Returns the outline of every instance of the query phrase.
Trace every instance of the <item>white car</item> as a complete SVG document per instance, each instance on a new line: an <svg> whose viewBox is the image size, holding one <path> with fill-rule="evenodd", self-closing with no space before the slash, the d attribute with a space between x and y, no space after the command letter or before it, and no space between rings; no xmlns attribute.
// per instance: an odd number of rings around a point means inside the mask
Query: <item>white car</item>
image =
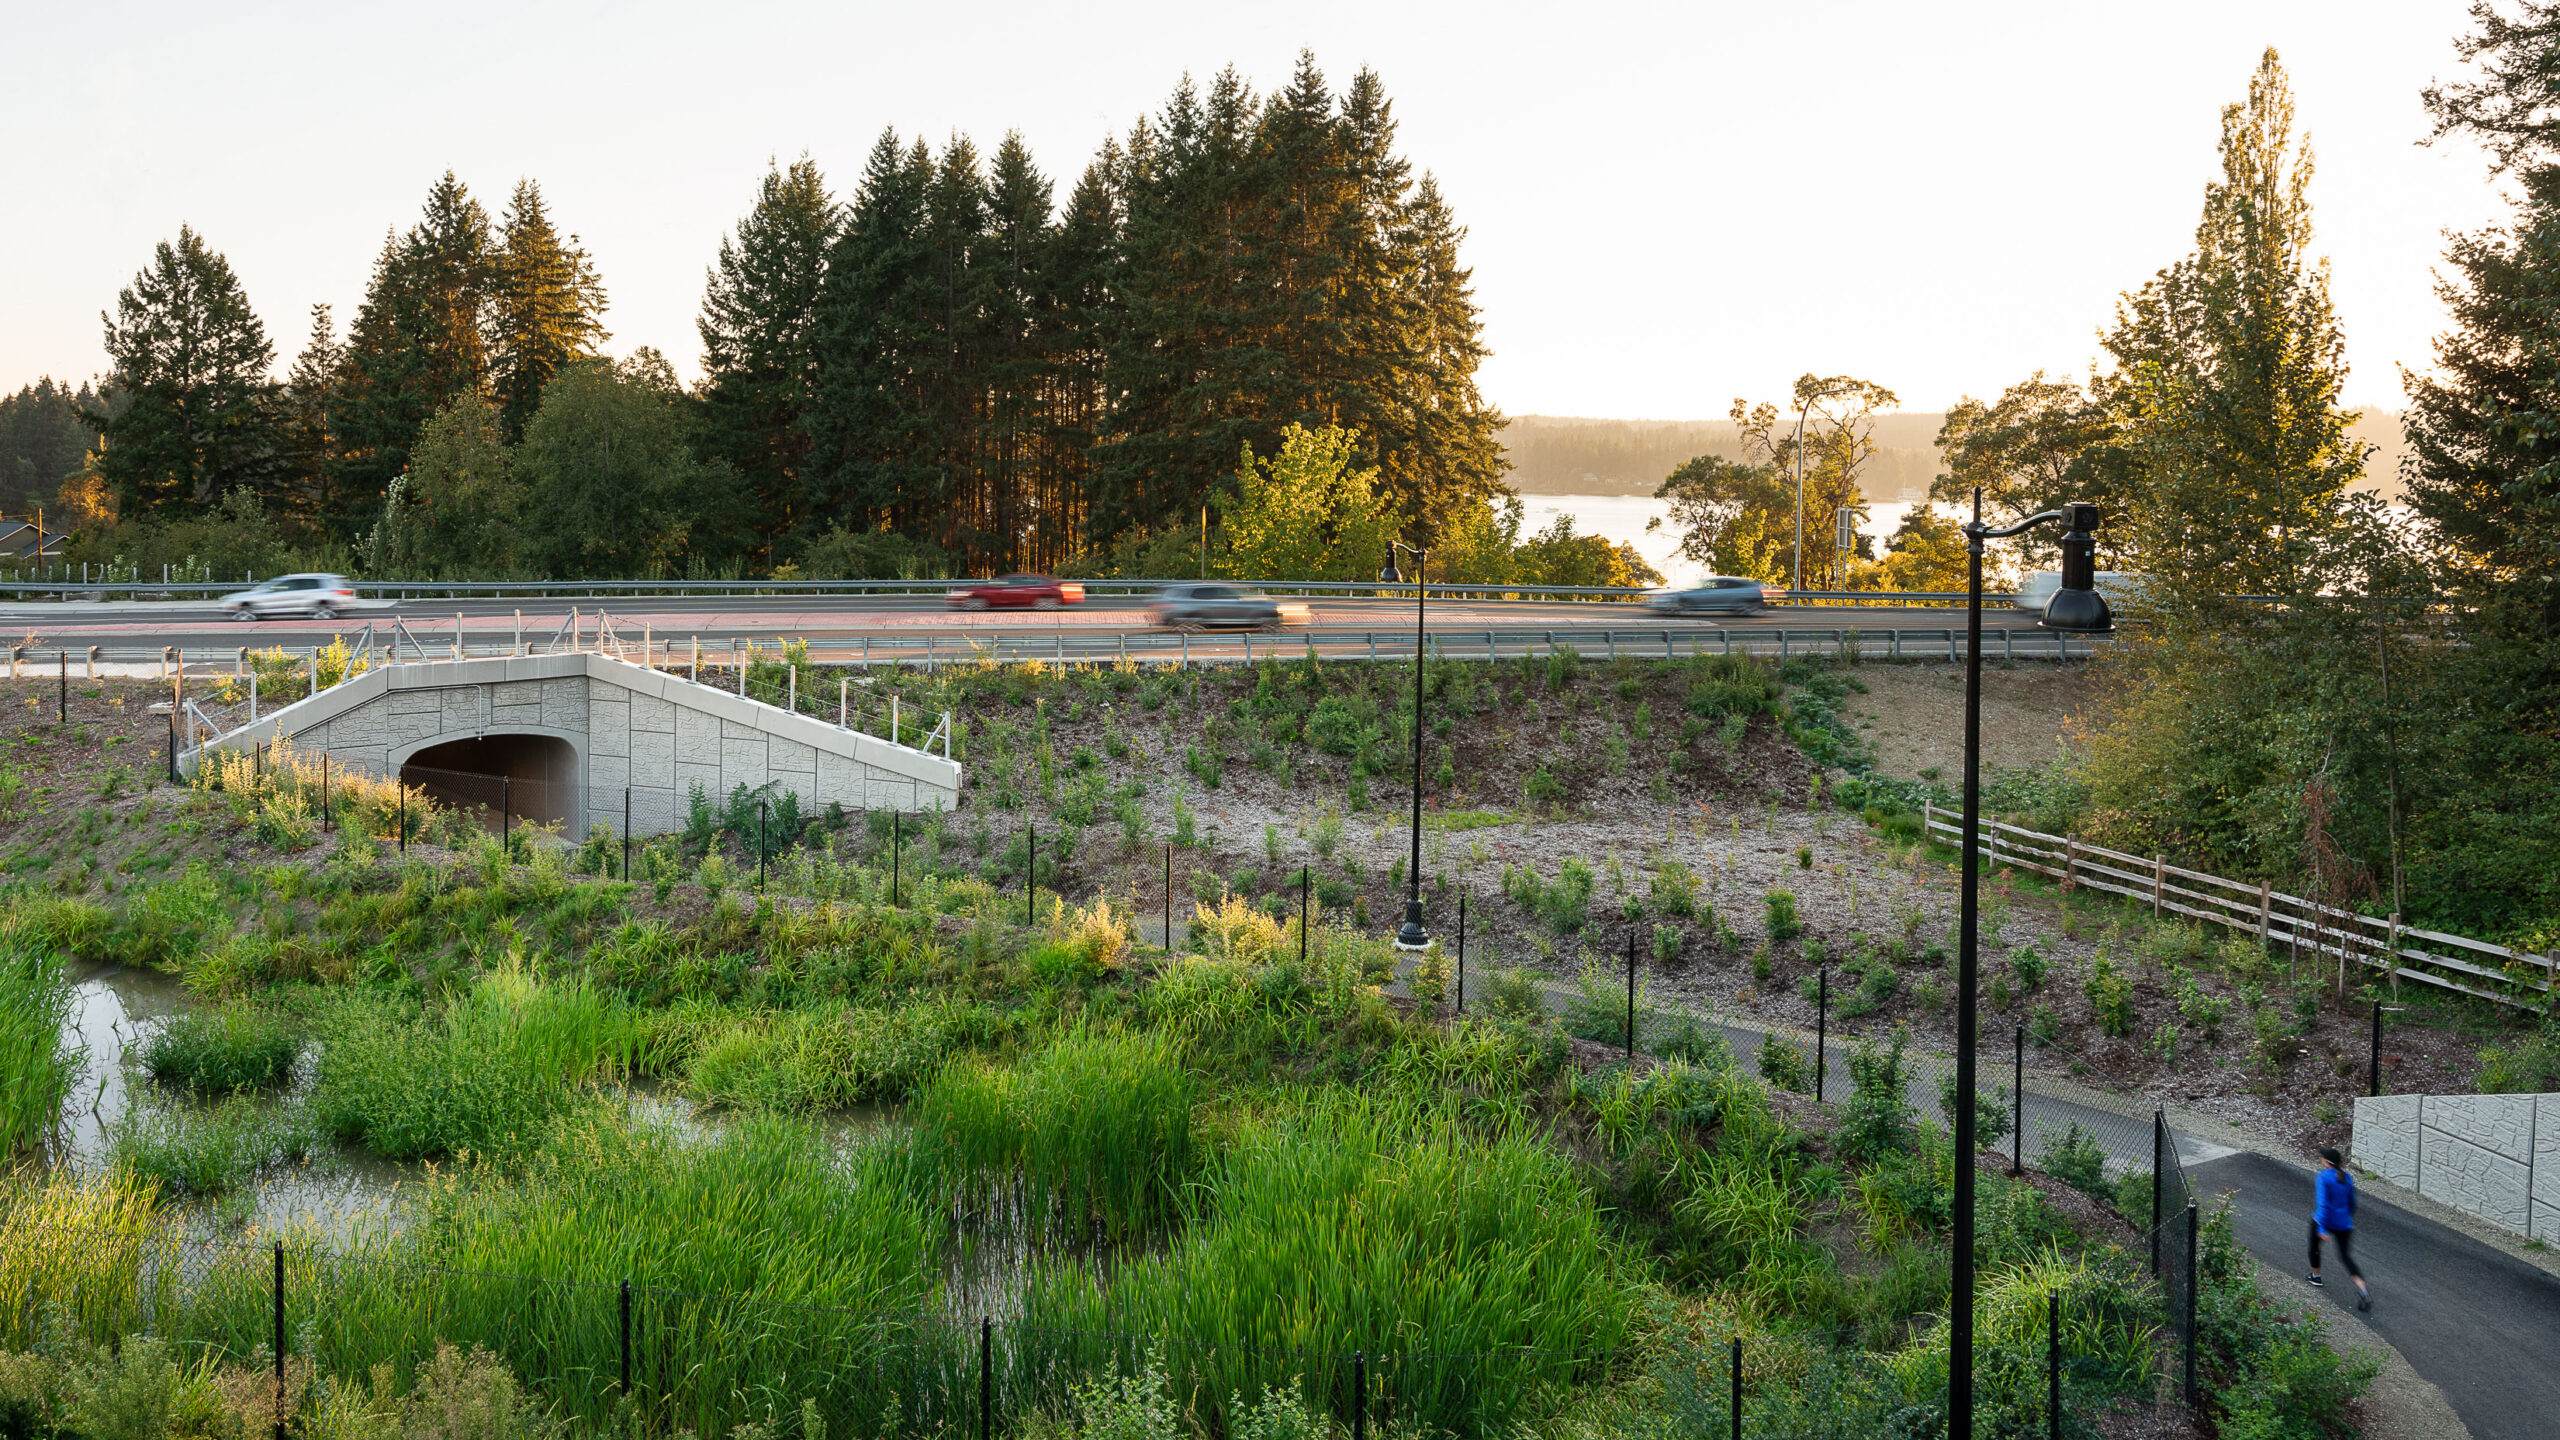
<svg viewBox="0 0 2560 1440"><path fill-rule="evenodd" d="M327 618L354 605L355 592L350 581L341 576L313 573L278 576L249 590L225 596L218 603L231 619L249 621L282 616Z"/></svg>
<svg viewBox="0 0 2560 1440"><path fill-rule="evenodd" d="M2060 586L2061 578L2060 572L2036 572L2026 576L2018 586L2013 601L2015 608L2039 616Z"/></svg>

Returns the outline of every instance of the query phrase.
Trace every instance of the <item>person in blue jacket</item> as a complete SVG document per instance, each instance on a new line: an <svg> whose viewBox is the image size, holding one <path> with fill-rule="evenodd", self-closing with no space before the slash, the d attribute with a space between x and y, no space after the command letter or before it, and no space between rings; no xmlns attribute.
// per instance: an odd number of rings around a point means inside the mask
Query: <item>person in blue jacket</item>
<svg viewBox="0 0 2560 1440"><path fill-rule="evenodd" d="M2371 1307L2370 1291L2351 1251L2357 1190L2350 1174L2345 1170L2340 1152L2334 1148L2324 1147L2317 1152L2326 1165L2315 1177L2315 1206L2309 1242L2310 1273L2307 1278L2311 1286L2322 1286L2322 1244L2324 1237L2335 1242L2340 1259L2359 1290L2358 1310L2369 1311Z"/></svg>

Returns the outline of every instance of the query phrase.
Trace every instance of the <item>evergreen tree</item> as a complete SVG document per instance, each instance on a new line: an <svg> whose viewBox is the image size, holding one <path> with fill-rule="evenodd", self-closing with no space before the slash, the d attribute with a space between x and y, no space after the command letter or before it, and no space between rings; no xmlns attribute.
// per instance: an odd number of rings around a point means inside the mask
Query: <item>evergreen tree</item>
<svg viewBox="0 0 2560 1440"><path fill-rule="evenodd" d="M2353 416L2337 404L2345 373L2342 337L2329 296L2327 262L2311 259L2310 150L2295 140L2290 87L2274 49L2266 51L2245 100L2223 112L2221 178L2209 185L2193 251L2123 302L2105 344L2117 368L2100 383L2101 398L2119 428L2128 497L2122 541L2131 565L2147 574L2180 576L2176 597L2302 593L2332 533L2338 497L2362 471L2362 453L2345 433Z"/></svg>
<svg viewBox="0 0 2560 1440"><path fill-rule="evenodd" d="M885 528L912 534L933 529L929 498L936 492L938 445L927 406L927 378L944 363L934 318L942 309L933 248L926 232L933 163L921 144L902 149L894 132L884 132L871 153L845 224L830 249L816 309L819 385L802 423L808 434L813 519L824 518L855 531Z"/></svg>
<svg viewBox="0 0 2560 1440"><path fill-rule="evenodd" d="M803 426L818 386L817 309L840 216L816 166L804 156L786 171L768 168L752 208L721 246L696 325L704 346L705 447L739 471L750 499L759 543L767 547L796 528L816 529L808 473L809 431Z"/></svg>
<svg viewBox="0 0 2560 1440"><path fill-rule="evenodd" d="M1425 174L1408 209L1398 273L1397 333L1393 340L1364 345L1364 353L1393 357L1401 363L1386 392L1392 401L1365 418L1379 438L1383 482L1399 512L1412 518L1426 535L1436 533L1445 517L1509 492L1503 476L1509 467L1499 436L1505 417L1481 397L1475 374L1489 352L1481 342L1480 313L1472 298L1471 271L1459 263L1458 248L1464 236L1430 175Z"/></svg>
<svg viewBox="0 0 2560 1440"><path fill-rule="evenodd" d="M278 489L281 508L300 523L324 523L334 510L337 451L334 417L346 366L347 347L335 335L331 306L315 303L311 333L279 393L277 407L281 449Z"/></svg>
<svg viewBox="0 0 2560 1440"><path fill-rule="evenodd" d="M1073 537L1074 516L1059 517L1044 505L1044 473L1051 457L1044 437L1048 416L1061 399L1057 389L1058 364L1048 350L1057 331L1058 305L1047 270L1051 255L1051 187L1017 133L1008 133L990 165L986 193L986 225L976 265L984 310L980 323L980 369L988 401L978 449L979 525L987 568L1056 563Z"/></svg>
<svg viewBox="0 0 2560 1440"><path fill-rule="evenodd" d="M100 398L87 383L75 388L44 378L0 399L0 510L21 513L52 502L60 484L80 471L95 434L85 416L104 407Z"/></svg>
<svg viewBox="0 0 2560 1440"><path fill-rule="evenodd" d="M490 373L482 324L494 268L488 216L450 171L431 190L421 219L403 236L387 237L351 332L337 429L341 453L333 527L351 535L408 462L408 452L425 420L462 393L483 389Z"/></svg>
<svg viewBox="0 0 2560 1440"><path fill-rule="evenodd" d="M182 226L177 242L156 246L152 264L119 294L116 315L101 317L116 384L130 399L120 414L94 418L104 444L98 465L122 515L131 518L169 508L200 512L234 489L262 485L274 472L279 441L271 408L273 347L228 262L188 227Z"/></svg>
<svg viewBox="0 0 2560 1440"><path fill-rule="evenodd" d="M607 303L602 283L574 234L564 241L550 221L538 184L527 178L518 182L501 225L499 243L490 258L486 319L490 388L496 401L502 429L510 439L520 437L550 379L566 364L593 356L608 336L599 319Z"/></svg>

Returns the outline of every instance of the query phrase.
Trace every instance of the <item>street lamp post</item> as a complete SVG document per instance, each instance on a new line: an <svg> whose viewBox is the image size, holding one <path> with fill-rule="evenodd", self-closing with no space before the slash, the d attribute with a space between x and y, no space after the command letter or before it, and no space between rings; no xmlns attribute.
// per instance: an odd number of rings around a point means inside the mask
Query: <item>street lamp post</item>
<svg viewBox="0 0 2560 1440"><path fill-rule="evenodd" d="M2069 633L2104 633L2114 628L2107 603L2094 589L2094 532L2101 522L2097 506L2076 501L1999 529L1983 525L1979 489L1975 490L1973 519L1964 527L1969 557L1969 599L1962 840L1956 1093L1953 1263L1950 1341L1949 1440L1972 1440L1973 1380L1976 1105L1976 998L1978 967L1979 776L1983 558L1986 540L2015 536L2047 522L2062 522L2062 581L2040 622L2046 628Z"/></svg>
<svg viewBox="0 0 2560 1440"><path fill-rule="evenodd" d="M1392 585L1402 581L1395 564L1396 551L1407 552L1416 558L1415 584L1417 609L1416 659L1412 739L1411 848L1408 871L1409 891L1404 920L1393 942L1400 950L1423 951L1432 943L1425 926L1420 890L1423 720L1427 549L1409 546L1391 539L1380 574L1380 583Z"/></svg>

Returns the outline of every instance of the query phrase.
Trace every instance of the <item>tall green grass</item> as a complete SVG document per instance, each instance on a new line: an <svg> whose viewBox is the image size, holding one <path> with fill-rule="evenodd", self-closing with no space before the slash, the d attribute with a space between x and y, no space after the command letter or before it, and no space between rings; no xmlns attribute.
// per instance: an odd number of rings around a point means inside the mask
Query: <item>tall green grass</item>
<svg viewBox="0 0 2560 1440"><path fill-rule="evenodd" d="M580 1099L588 1082L626 1075L641 1067L644 1029L627 1007L579 980L543 982L515 967L488 974L439 1014L413 1017L387 998L349 997L325 1017L312 1101L314 1118L327 1131L395 1159L469 1155L504 1159L526 1156L543 1141L554 1122Z"/></svg>
<svg viewBox="0 0 2560 1440"><path fill-rule="evenodd" d="M921 1094L913 1115L921 1143L967 1184L982 1191L1018 1174L1026 1188L1027 1218L1039 1225L1055 1221L1080 1231L1096 1226L1124 1236L1173 1219L1197 1163L1191 1120L1196 1088L1172 1039L1161 1034L1077 1030L1060 1036L1012 1068L968 1060L948 1068Z"/></svg>
<svg viewBox="0 0 2560 1440"><path fill-rule="evenodd" d="M768 1413L792 1417L806 1399L832 1417L901 1416L901 1433L975 1389L969 1337L936 1319L942 1226L904 1144L885 1140L834 1152L819 1135L775 1119L747 1120L706 1145L602 1108L570 1122L522 1173L473 1170L429 1185L406 1230L337 1258L289 1252L286 1319L327 1374L362 1375L381 1362L405 1376L441 1342L487 1348L520 1374L536 1378L557 1412L598 1423L613 1414L621 1368L620 1279L631 1281L635 1392L649 1432L723 1435ZM245 1355L273 1326L268 1256L251 1249L223 1256L169 1319L170 1333Z"/></svg>
<svg viewBox="0 0 2560 1440"><path fill-rule="evenodd" d="M1331 1358L1356 1349L1383 1356L1377 1382L1405 1424L1488 1434L1530 1417L1547 1387L1590 1374L1627 1341L1640 1286L1566 1157L1526 1129L1474 1137L1448 1113L1334 1094L1291 1113L1247 1125L1216 1168L1191 1222L1163 1255L1133 1260L1100 1277L1058 1266L1034 1277L1025 1299L1025 1320L1047 1333L1059 1370L1090 1368L1104 1331L1161 1338L1180 1393L1203 1403L1272 1386L1318 1388L1340 1414L1348 1399Z"/></svg>
<svg viewBox="0 0 2560 1440"><path fill-rule="evenodd" d="M0 1155L12 1155L34 1143L53 1126L78 1067L77 1057L64 1044L64 1030L72 1009L71 987L62 960L50 950L14 943L0 948Z"/></svg>
<svg viewBox="0 0 2560 1440"><path fill-rule="evenodd" d="M170 1018L145 1041L138 1056L144 1069L155 1079L212 1095L274 1085L288 1077L302 1044L289 1019L274 1011L235 1002L191 1011Z"/></svg>

